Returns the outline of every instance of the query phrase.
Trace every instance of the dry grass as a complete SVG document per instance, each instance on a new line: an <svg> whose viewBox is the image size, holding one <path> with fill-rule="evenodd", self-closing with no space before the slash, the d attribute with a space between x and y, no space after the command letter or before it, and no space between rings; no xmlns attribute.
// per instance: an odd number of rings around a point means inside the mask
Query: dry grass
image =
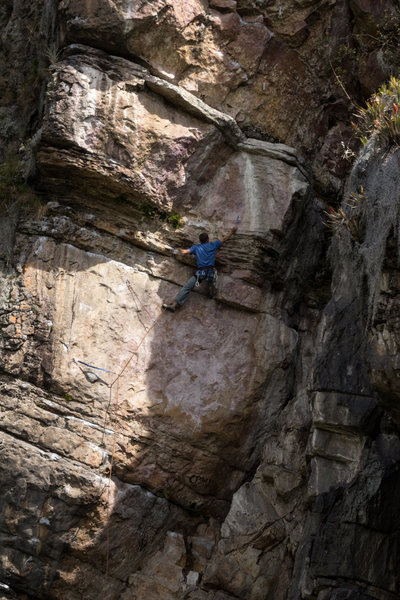
<svg viewBox="0 0 400 600"><path fill-rule="evenodd" d="M361 186L360 193L352 192L348 198L344 201L342 206L335 210L333 207L329 207L329 211L324 211L326 218L324 224L331 232L340 234L342 228L346 228L349 232L351 236L355 241L360 242L362 238L363 229L362 214L362 209L365 199L364 189Z"/></svg>

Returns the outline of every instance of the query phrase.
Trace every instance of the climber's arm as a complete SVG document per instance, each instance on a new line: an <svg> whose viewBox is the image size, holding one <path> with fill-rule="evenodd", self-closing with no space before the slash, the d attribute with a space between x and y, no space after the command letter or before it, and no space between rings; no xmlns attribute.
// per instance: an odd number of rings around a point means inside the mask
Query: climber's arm
<svg viewBox="0 0 400 600"><path fill-rule="evenodd" d="M183 255L191 254L190 249L184 249L180 248L178 249L182 256Z"/></svg>
<svg viewBox="0 0 400 600"><path fill-rule="evenodd" d="M222 244L226 242L237 230L237 228L235 225L221 240L221 242Z"/></svg>

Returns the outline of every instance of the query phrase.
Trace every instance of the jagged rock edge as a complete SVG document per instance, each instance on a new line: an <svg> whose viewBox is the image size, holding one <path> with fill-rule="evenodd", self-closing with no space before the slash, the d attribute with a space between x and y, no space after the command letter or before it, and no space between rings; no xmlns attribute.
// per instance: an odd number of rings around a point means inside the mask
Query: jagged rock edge
<svg viewBox="0 0 400 600"><path fill-rule="evenodd" d="M94 53L99 56L114 60L137 71L137 75L143 78L144 83L149 89L168 100L173 105L181 108L191 115L215 126L221 131L227 141L234 149L253 154L264 155L297 167L306 178L311 182L311 177L303 161L294 148L281 143L273 143L246 137L234 118L210 106L193 94L180 86L171 83L159 77L154 76L143 66L125 58L108 54L103 51L80 44L72 44L64 50L62 59L78 54L87 54Z"/></svg>

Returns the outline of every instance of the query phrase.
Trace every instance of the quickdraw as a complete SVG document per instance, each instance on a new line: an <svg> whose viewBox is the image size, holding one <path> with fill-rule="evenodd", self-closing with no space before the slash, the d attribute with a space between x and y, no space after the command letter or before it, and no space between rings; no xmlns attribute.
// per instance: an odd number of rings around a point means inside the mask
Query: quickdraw
<svg viewBox="0 0 400 600"><path fill-rule="evenodd" d="M98 367L87 363L80 360L75 361L87 367L108 373L114 374L118 374L113 371L107 370L103 368Z"/></svg>

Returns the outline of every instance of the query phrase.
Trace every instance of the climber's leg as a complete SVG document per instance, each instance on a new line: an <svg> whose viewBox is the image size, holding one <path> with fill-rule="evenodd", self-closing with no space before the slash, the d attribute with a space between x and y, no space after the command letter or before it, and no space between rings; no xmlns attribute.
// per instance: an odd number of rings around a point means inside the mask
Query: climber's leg
<svg viewBox="0 0 400 600"><path fill-rule="evenodd" d="M196 284L197 278L194 274L184 285L177 296L172 303L168 304L169 303L163 303L162 306L163 309L173 311L173 313L176 309L184 304L190 292Z"/></svg>
<svg viewBox="0 0 400 600"><path fill-rule="evenodd" d="M195 275L193 275L184 285L179 293L175 299L174 302L181 306L185 303L190 292L192 290L196 283L197 279Z"/></svg>

